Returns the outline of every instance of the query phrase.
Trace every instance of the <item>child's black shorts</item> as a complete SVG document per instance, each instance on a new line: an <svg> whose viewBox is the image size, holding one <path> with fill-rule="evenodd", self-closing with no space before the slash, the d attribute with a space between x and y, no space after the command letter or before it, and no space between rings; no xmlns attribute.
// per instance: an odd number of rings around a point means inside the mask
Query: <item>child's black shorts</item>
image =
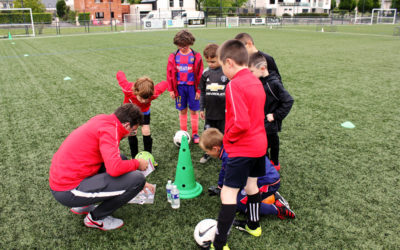
<svg viewBox="0 0 400 250"><path fill-rule="evenodd" d="M144 120L143 125L149 125L150 123L150 114L146 115L144 115L144 117L143 122Z"/></svg>
<svg viewBox="0 0 400 250"><path fill-rule="evenodd" d="M265 175L265 156L256 158L246 157L233 157L228 159L225 170L225 176L223 185L233 188L242 188L246 186L248 176L249 177L260 177Z"/></svg>

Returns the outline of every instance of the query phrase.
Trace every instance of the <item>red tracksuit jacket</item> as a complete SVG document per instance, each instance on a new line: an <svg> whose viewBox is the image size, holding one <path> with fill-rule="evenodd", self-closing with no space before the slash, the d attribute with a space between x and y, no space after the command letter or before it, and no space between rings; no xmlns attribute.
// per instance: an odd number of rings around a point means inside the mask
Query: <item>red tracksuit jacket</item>
<svg viewBox="0 0 400 250"><path fill-rule="evenodd" d="M141 103L134 94L132 90L132 88L134 84L133 82L128 82L125 75L123 71L119 71L116 76L117 79L120 86L121 87L124 94L125 95L123 103L132 103L138 106L143 113L149 111L151 105L151 101L159 97L167 88L168 84L166 81L162 81L156 85L155 84L154 91L154 95L148 99L150 99L150 102L146 103Z"/></svg>
<svg viewBox="0 0 400 250"><path fill-rule="evenodd" d="M178 72L175 59L176 55L178 51L175 52L170 54L168 60L167 69L167 73L168 91L174 91L175 95L175 96L179 96L177 89L177 72ZM203 64L201 54L192 50L193 53L195 57L194 66L195 86L196 92L200 93L200 89L198 87L203 71Z"/></svg>
<svg viewBox="0 0 400 250"><path fill-rule="evenodd" d="M49 180L50 188L55 191L65 191L73 189L79 185L82 180L98 173L102 163L104 163L106 168L107 173L114 177L119 176L131 171L137 170L140 163L136 160L122 160L120 156L119 143L123 136L129 133L114 114L109 115L101 114L92 118L87 122L76 129L67 137L53 157L50 169L50 175Z"/></svg>
<svg viewBox="0 0 400 250"><path fill-rule="evenodd" d="M266 134L264 124L264 106L266 98L265 92L262 84L247 68L241 70L231 79L226 88L226 111L225 118L226 122L223 142L225 150L230 157L260 157L266 155L267 143Z"/></svg>

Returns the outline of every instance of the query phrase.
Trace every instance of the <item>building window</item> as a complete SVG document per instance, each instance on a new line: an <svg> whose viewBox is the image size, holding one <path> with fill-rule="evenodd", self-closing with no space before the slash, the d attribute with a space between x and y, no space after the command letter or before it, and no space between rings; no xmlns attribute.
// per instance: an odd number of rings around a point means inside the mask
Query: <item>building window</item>
<svg viewBox="0 0 400 250"><path fill-rule="evenodd" d="M301 0L296 0L297 3L301 2Z"/></svg>
<svg viewBox="0 0 400 250"><path fill-rule="evenodd" d="M95 0L95 3L102 3L104 1L102 0Z"/></svg>
<svg viewBox="0 0 400 250"><path fill-rule="evenodd" d="M183 7L183 0L179 0L179 7Z"/></svg>
<svg viewBox="0 0 400 250"><path fill-rule="evenodd" d="M302 13L308 13L308 9L302 9Z"/></svg>
<svg viewBox="0 0 400 250"><path fill-rule="evenodd" d="M270 0L270 4L275 4L275 0Z"/></svg>
<svg viewBox="0 0 400 250"><path fill-rule="evenodd" d="M114 12L111 12L111 18L114 18Z"/></svg>
<svg viewBox="0 0 400 250"><path fill-rule="evenodd" d="M283 3L283 0L278 0L278 3Z"/></svg>
<svg viewBox="0 0 400 250"><path fill-rule="evenodd" d="M172 7L174 7L174 0L170 0L169 2L169 6Z"/></svg>
<svg viewBox="0 0 400 250"><path fill-rule="evenodd" d="M100 19L104 18L104 12L97 12L95 13L96 19Z"/></svg>

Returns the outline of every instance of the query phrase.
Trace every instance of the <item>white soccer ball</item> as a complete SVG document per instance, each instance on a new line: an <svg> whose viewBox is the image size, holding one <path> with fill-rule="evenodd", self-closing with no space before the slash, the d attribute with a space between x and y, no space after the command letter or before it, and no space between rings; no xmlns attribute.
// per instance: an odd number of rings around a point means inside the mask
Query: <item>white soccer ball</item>
<svg viewBox="0 0 400 250"><path fill-rule="evenodd" d="M209 246L210 242L213 242L215 235L217 227L217 221L213 219L204 219L197 224L194 231L194 238L197 243L200 247L205 247Z"/></svg>
<svg viewBox="0 0 400 250"><path fill-rule="evenodd" d="M180 147L181 143L182 136L185 135L187 137L188 141L189 144L191 139L191 138L188 132L183 130L180 130L176 132L174 138L173 137L174 144L178 147Z"/></svg>

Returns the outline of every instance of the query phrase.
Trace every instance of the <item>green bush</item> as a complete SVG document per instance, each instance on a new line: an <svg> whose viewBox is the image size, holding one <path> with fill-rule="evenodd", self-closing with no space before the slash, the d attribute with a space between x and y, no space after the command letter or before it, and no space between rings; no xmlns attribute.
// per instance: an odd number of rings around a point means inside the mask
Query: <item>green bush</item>
<svg viewBox="0 0 400 250"><path fill-rule="evenodd" d="M298 13L293 16L298 17L327 17L330 15L326 13Z"/></svg>
<svg viewBox="0 0 400 250"><path fill-rule="evenodd" d="M78 16L78 20L79 22L88 21L90 20L90 13L79 13Z"/></svg>
<svg viewBox="0 0 400 250"><path fill-rule="evenodd" d="M0 13L0 24L21 23L29 23L30 18L30 14L28 13ZM32 14L34 23L43 23L50 24L52 21L52 17L51 13L34 13Z"/></svg>
<svg viewBox="0 0 400 250"><path fill-rule="evenodd" d="M284 17L291 17L291 15L287 13L285 13L281 16Z"/></svg>

